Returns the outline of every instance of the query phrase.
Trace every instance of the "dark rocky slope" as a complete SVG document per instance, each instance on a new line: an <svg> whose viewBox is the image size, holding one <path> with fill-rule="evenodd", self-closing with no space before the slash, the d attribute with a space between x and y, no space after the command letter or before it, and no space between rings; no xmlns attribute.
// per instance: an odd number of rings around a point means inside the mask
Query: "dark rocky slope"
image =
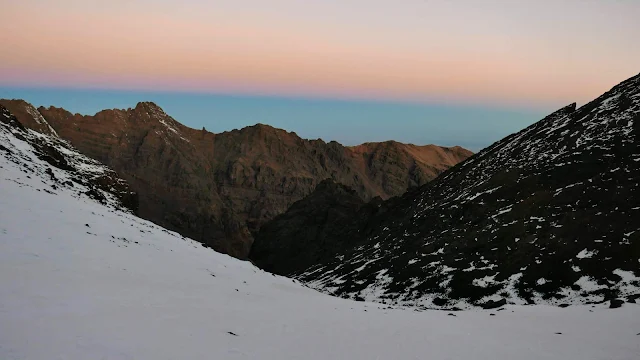
<svg viewBox="0 0 640 360"><path fill-rule="evenodd" d="M499 304L503 302L565 304L602 301L617 297L635 298L640 291L640 75L618 85L597 99L577 109L574 104L561 109L537 123L500 141L446 172L434 181L402 196L384 202L366 218L340 219L356 229L331 239L332 243L351 244L334 253L326 253L314 267L296 266L297 256L291 254L291 266L280 264L274 270L284 269L316 288L339 296L397 303L439 307ZM297 242L297 235L282 231L258 235L261 242ZM276 228L287 229L282 219L290 218L291 225L300 221L291 213L276 219ZM306 209L296 209L297 216L305 217L316 209L312 206ZM323 226L319 217L320 224L305 224L309 228ZM271 269L268 262L262 262L266 269Z"/></svg>
<svg viewBox="0 0 640 360"><path fill-rule="evenodd" d="M320 183L310 195L295 203L284 213L262 226L255 240L249 256L254 263L275 273L285 275L318 263L336 254L349 249L351 242L344 240L356 237L359 229L359 223L356 219L365 220L370 213L377 210L378 204L382 201L379 197L366 204L353 189L328 179Z"/></svg>
<svg viewBox="0 0 640 360"><path fill-rule="evenodd" d="M351 186L364 201L377 196L385 198L403 193L407 188L424 184L446 169L471 155L469 151L458 147L416 146L393 142L364 144L353 148L345 147L335 142L326 143L320 140L305 140L292 133L262 125L216 134L203 130L195 130L182 125L153 103L139 103L134 109L101 111L93 116L84 116L53 107L41 108L34 115L29 104L22 101L2 100L25 126L40 130L35 119L41 115L61 137L89 156L108 165L127 181L140 197L139 216L204 243L219 251L241 258L246 258L256 233L261 226L310 193L322 180L330 178Z"/></svg>

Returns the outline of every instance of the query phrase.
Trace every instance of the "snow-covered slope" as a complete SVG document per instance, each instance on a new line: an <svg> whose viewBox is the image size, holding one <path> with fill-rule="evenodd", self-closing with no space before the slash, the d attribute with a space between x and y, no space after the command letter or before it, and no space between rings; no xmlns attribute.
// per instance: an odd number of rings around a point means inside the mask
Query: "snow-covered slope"
<svg viewBox="0 0 640 360"><path fill-rule="evenodd" d="M109 206L130 211L135 211L137 207L137 195L131 191L127 182L118 177L115 172L103 164L82 154L67 142L59 138L55 132L49 135L26 128L4 106L0 105L0 152L5 160L17 167L28 178L40 179L43 184L36 189L55 196L62 189L70 190L77 197L89 197ZM38 123L44 127L50 126L42 117Z"/></svg>
<svg viewBox="0 0 640 360"><path fill-rule="evenodd" d="M571 359L636 359L640 351L640 305L629 304L617 309L583 306L564 309L542 306L508 306L502 311L470 311L451 313L432 310L400 309L374 303L356 302L321 294L287 278L270 275L251 265L207 249L198 243L135 217L131 213L79 194L77 187L58 186L60 182L42 170L49 164L33 155L31 146L10 132L2 132L0 153L0 360L169 359ZM62 179L67 175L54 168L55 178Z"/></svg>

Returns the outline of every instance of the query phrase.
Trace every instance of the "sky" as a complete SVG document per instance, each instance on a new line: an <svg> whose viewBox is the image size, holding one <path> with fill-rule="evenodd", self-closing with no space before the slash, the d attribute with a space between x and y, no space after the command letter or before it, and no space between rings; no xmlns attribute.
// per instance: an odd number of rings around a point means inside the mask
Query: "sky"
<svg viewBox="0 0 640 360"><path fill-rule="evenodd" d="M640 72L640 48L634 35L640 34L640 1L571 0L559 1L456 0L337 0L315 1L285 0L111 0L23 0L3 4L0 38L5 50L0 53L0 96L13 98L30 96L37 105L71 106L70 111L92 113L102 108L131 107L138 101L159 99L158 104L178 120L192 127L206 126L216 132L258 122L287 127L308 137L356 143L394 137L398 141L448 143L482 147L571 102L583 103L603 93L617 83ZM325 121L334 129L326 131L320 121ZM482 139L467 140L474 133ZM459 132L461 139L449 138ZM220 111L214 114L207 105Z"/></svg>

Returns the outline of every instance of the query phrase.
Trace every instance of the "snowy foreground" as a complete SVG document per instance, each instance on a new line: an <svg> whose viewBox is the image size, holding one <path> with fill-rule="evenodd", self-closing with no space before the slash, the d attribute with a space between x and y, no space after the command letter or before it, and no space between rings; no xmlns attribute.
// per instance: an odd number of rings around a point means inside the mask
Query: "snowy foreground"
<svg viewBox="0 0 640 360"><path fill-rule="evenodd" d="M481 310L457 312L452 316L447 312L389 308L379 304L354 302L321 294L289 279L270 275L251 265L214 252L192 241L123 212L109 208L60 188L56 191L41 177L27 175L0 155L0 359L50 360L61 359L430 359L640 359L640 305L626 304L621 309L608 309L606 305L572 307L564 309L543 306L507 307L502 311Z"/></svg>

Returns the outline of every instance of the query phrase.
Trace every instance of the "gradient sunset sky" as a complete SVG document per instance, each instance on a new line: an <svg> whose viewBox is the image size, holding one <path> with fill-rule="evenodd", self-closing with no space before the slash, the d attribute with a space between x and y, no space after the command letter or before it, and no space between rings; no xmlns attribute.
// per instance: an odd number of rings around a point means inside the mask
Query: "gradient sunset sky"
<svg viewBox="0 0 640 360"><path fill-rule="evenodd" d="M2 5L3 18L0 22L0 97L25 98L37 105L56 105L87 114L103 108L130 107L143 100L153 100L184 124L220 131L261 122L293 130L306 137L354 143L383 140L392 136L401 141L466 145L478 149L570 102L584 103L640 71L640 47L636 41L640 30L640 0L568 0L558 1L456 0L332 0L320 1L278 0L110 0L21 0ZM472 144L462 136L456 141L457 130L477 133L484 137ZM327 131L318 122L331 121L333 128ZM374 124L360 135L353 132Z"/></svg>

